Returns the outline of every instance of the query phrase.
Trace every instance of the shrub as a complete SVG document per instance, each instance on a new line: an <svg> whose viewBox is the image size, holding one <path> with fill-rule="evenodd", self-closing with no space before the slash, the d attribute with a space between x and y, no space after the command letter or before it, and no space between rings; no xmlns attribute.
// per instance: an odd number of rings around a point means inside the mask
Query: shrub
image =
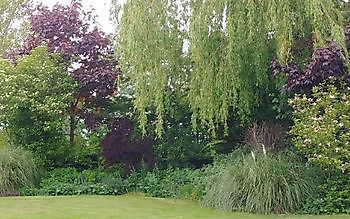
<svg viewBox="0 0 350 219"><path fill-rule="evenodd" d="M265 155L259 154L255 155L255 158L249 154L236 152L216 161L212 166L207 168L206 190L206 194L203 199L204 205L225 210L240 210L249 212L270 213L272 212L277 213L294 212L300 207L304 199L310 195L313 191L313 183L312 178L308 175L307 168L299 163L298 161L290 156L269 154Z"/></svg>
<svg viewBox="0 0 350 219"><path fill-rule="evenodd" d="M137 169L141 167L142 162L146 162L150 166L154 166L155 162L155 159L153 151L154 139L147 137L143 138L139 135L133 137L133 129L134 129L132 121L126 118L122 118L114 121L109 127L109 131L101 142L102 154L107 166L112 166L118 164L124 164L125 172L129 173L133 169Z"/></svg>
<svg viewBox="0 0 350 219"><path fill-rule="evenodd" d="M31 153L18 148L0 148L0 196L5 195L12 195L17 194L18 191L22 186L31 185L33 184L36 178L38 172Z"/></svg>
<svg viewBox="0 0 350 219"><path fill-rule="evenodd" d="M107 175L105 172L96 170L86 170L79 172L77 169L73 168L58 168L49 172L48 177L42 180L41 185L44 186L55 183L64 183L73 184L92 183L100 182L103 177L107 177Z"/></svg>
<svg viewBox="0 0 350 219"><path fill-rule="evenodd" d="M178 139L172 141L168 139L155 146L155 150L157 157L157 163L161 166L169 168L173 168L177 167L184 168L188 167L193 168L200 168L204 165L213 162L213 155L216 151L208 144L199 143L192 141L192 139L184 137L183 138L179 137Z"/></svg>
<svg viewBox="0 0 350 219"><path fill-rule="evenodd" d="M65 165L66 161L65 159L69 153L70 148L65 138L63 131L59 127L63 122L62 118L51 118L47 115L31 109L32 106L21 106L12 113L8 115L8 131L9 131L11 140L13 144L26 150L32 153L36 164L48 168L56 167ZM23 101L22 105L27 104L28 101Z"/></svg>
<svg viewBox="0 0 350 219"><path fill-rule="evenodd" d="M213 157L217 151L217 141L213 142L212 140L205 131L198 129L195 133L192 128L190 121L190 114L183 108L179 106L176 106L174 118L170 118L167 121L167 127L164 133L164 137L157 140L157 144L154 145L154 149L156 157L157 166L161 168L200 168L207 164L212 163Z"/></svg>
<svg viewBox="0 0 350 219"><path fill-rule="evenodd" d="M69 166L71 166L80 170L89 169L95 169L99 167L100 165L101 158L100 157L100 153L101 147L97 144L95 145L76 145L73 150L68 157Z"/></svg>
<svg viewBox="0 0 350 219"><path fill-rule="evenodd" d="M340 174L333 174L324 181L318 188L318 192L316 196L309 198L304 207L304 213L319 214L328 214L339 213L350 214L350 175Z"/></svg>
<svg viewBox="0 0 350 219"><path fill-rule="evenodd" d="M41 181L39 188L35 188L31 186L26 186L21 189L20 194L25 196L46 195L56 196L57 195L80 195L84 194L95 195L116 195L128 192L144 193L149 196L156 197L172 197L195 200L201 198L204 193L204 186L201 180L204 172L200 170L184 169L178 169L154 170L150 172L145 169L131 172L127 178L122 178L121 170L89 170L79 171L74 168L60 168L49 172L48 176Z"/></svg>
<svg viewBox="0 0 350 219"><path fill-rule="evenodd" d="M77 87L72 77L68 74L66 70L68 66L61 55L50 53L47 48L40 46L31 51L29 55L16 60L16 64L8 62L1 61L0 84L0 99L1 105L0 116L1 124L5 124L9 137L13 144L32 152L35 160L37 164L42 165L48 168L60 166L65 163L64 156L69 148L68 142L66 138L66 117L63 115L69 105L73 100L73 94Z"/></svg>
<svg viewBox="0 0 350 219"><path fill-rule="evenodd" d="M128 189L128 192L140 192L150 196L157 197L173 197L188 199L199 199L203 196L204 188L202 185L201 178L203 174L200 170L194 170L186 168L182 169L174 168L176 169L155 170L152 172L140 171L136 172L132 172L126 180L126 185Z"/></svg>
<svg viewBox="0 0 350 219"><path fill-rule="evenodd" d="M120 171L116 170L112 170L108 172L101 170L89 170L79 171L74 168L59 168L50 172L46 178L41 181L39 188L27 187L21 188L21 195L54 195L52 196L61 195L80 195L84 194L95 195L113 195L122 194L126 192L124 184Z"/></svg>
<svg viewBox="0 0 350 219"><path fill-rule="evenodd" d="M293 142L297 148L313 162L321 165L326 169L337 169L343 172L348 172L350 169L350 114L350 92L348 88L333 84L329 84L322 87L314 87L311 97L303 96L296 96L291 102L294 108L294 125L291 130L293 137Z"/></svg>
<svg viewBox="0 0 350 219"><path fill-rule="evenodd" d="M313 87L319 85L330 77L337 78L343 80L348 78L346 71L346 67L344 64L344 56L341 48L335 41L329 42L326 46L316 49L313 54L312 57L306 65L302 71L297 64L291 63L286 66L282 66L277 61L273 61L271 66L274 74L282 73L286 74L287 79L286 83L283 87L283 90L287 92L308 93L312 90Z"/></svg>

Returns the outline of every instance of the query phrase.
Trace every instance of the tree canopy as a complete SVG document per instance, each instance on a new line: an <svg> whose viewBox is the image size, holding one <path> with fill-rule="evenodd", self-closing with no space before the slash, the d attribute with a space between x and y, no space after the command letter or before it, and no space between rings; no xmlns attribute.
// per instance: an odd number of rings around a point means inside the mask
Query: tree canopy
<svg viewBox="0 0 350 219"><path fill-rule="evenodd" d="M66 117L63 116L69 104L73 99L72 94L77 87L72 77L66 73L67 65L63 60L61 55L50 53L46 47L38 47L29 55L18 59L15 66L10 62L4 60L0 61L0 82L2 85L0 88L0 123L6 130L12 144L28 149L35 153L37 160L40 164L51 165L47 157L54 155L53 151L58 151L65 146L66 132ZM58 156L54 159L64 159Z"/></svg>
<svg viewBox="0 0 350 219"><path fill-rule="evenodd" d="M56 56L52 55L48 52L46 47L39 47L33 51L31 55L19 59L17 64L14 66L10 62L2 60L0 64L1 68L0 77L0 82L2 85L0 89L1 94L0 103L2 107L0 113L2 122L6 121L6 118L22 107L29 107L36 111L49 115L53 117L63 113L66 110L68 103L73 99L71 94L76 87L72 78L66 74L65 69L67 68L66 64L62 63L62 58L56 54Z"/></svg>
<svg viewBox="0 0 350 219"><path fill-rule="evenodd" d="M50 52L64 55L63 61L67 63L66 74L70 74L78 84L78 89L71 95L75 97L67 108L70 114L70 130L71 128L70 140L72 145L74 144L75 128L79 120L76 117L83 119L87 127L91 129L97 129L104 118L100 114L101 108L116 92L115 82L119 72L117 64L114 57L112 41L108 36L95 25L93 16L91 11L83 11L80 0L73 0L70 5L65 6L57 4L51 9L43 5L39 5L32 12L29 17L30 31L21 52L23 54L30 54L32 50L41 45L46 44Z"/></svg>
<svg viewBox="0 0 350 219"><path fill-rule="evenodd" d="M140 126L144 128L147 122L147 114L153 111L156 115L156 131L158 135L162 134L164 116L169 109L170 95L175 92L183 93L192 113L192 124L195 129L198 125L208 128L212 135L222 125L227 129L226 125L232 109L238 114L242 121L249 119L253 110L261 104L261 97L267 94L271 81L269 77L271 61L275 58L285 64L297 58L298 54L294 52L297 46L297 42L311 38L312 48L318 48L325 45L330 41L336 41L342 50L344 56L348 57L344 35L345 18L342 12L343 2L335 0L299 0L293 1L285 0L263 1L248 0L236 1L232 0L214 1L183 0L179 1L157 0L151 1L133 0L125 3L117 37L117 51L121 61L122 70L131 80L134 87L134 105L139 115Z"/></svg>
<svg viewBox="0 0 350 219"><path fill-rule="evenodd" d="M20 38L20 32L21 22L20 20L23 15L24 9L24 5L30 1L28 0L0 0L0 55L4 55L14 44L19 43L14 40Z"/></svg>

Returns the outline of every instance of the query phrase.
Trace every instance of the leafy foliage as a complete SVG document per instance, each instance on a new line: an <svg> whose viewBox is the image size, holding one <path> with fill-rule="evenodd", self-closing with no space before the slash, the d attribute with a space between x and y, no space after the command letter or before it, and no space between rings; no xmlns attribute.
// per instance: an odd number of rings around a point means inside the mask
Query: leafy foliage
<svg viewBox="0 0 350 219"><path fill-rule="evenodd" d="M0 89L0 102L1 106L0 113L0 121L7 129L10 134L11 141L18 145L30 150L41 164L48 165L52 165L56 162L49 162L48 159L53 158L51 161L61 157L56 153L66 145L65 139L65 119L63 115L68 105L72 100L72 93L76 87L74 80L65 72L66 66L59 55L53 55L48 52L46 47L40 47L32 51L32 54L24 57L18 60L15 66L6 61L1 61L2 71L0 71L0 82L2 85Z"/></svg>
<svg viewBox="0 0 350 219"><path fill-rule="evenodd" d="M92 145L76 145L67 157L67 161L68 161L65 166L70 166L75 168L79 170L90 169L95 169L101 166L102 161L101 154L101 149L100 145L96 144Z"/></svg>
<svg viewBox="0 0 350 219"><path fill-rule="evenodd" d="M203 184L201 181L203 174L201 170L194 170L186 168L181 169L175 168L176 169L169 168L171 169L159 170L155 170L152 172L147 172L144 170L133 172L130 175L126 180L126 185L128 192L141 192L153 197L174 197L192 199L199 199L203 196L204 192Z"/></svg>
<svg viewBox="0 0 350 219"><path fill-rule="evenodd" d="M29 185L33 185L38 174L38 170L35 164L31 153L18 148L0 148L0 196L7 195L13 195L17 193L21 187Z"/></svg>
<svg viewBox="0 0 350 219"><path fill-rule="evenodd" d="M186 89L184 83L187 69L183 65L186 61L182 54L183 41L186 33L181 28L181 24L185 25L185 20L180 16L185 16L187 11L180 9L184 1L179 2L163 0L153 0L149 2L139 0L137 1L127 1L124 6L123 12L124 16L121 22L122 29L118 32L120 39L117 45L117 50L123 58L121 59L126 77L130 78L132 83L135 97L134 105L139 115L140 122L143 132L145 133L145 127L148 119L146 114L147 108L152 108L156 113L156 129L158 134L163 133L164 116L166 105L165 100L172 90L177 89ZM168 82L172 88L167 89ZM152 7L147 6L152 5Z"/></svg>
<svg viewBox="0 0 350 219"><path fill-rule="evenodd" d="M291 134L293 135L293 142L298 149L308 157L310 161L320 164L326 168L334 168L344 172L348 172L350 168L350 162L349 129L350 95L348 87L338 87L334 84L329 84L331 85L316 87L314 88L311 97L301 96L296 96L291 102L294 108L294 125L291 130Z"/></svg>
<svg viewBox="0 0 350 219"><path fill-rule="evenodd" d="M110 96L114 95L115 89L115 81L118 74L118 70L113 55L113 50L111 40L101 31L96 26L92 26L93 18L91 12L84 12L81 8L81 1L75 0L69 6L55 5L52 10L45 6L39 5L35 10L31 12L30 21L30 32L23 49L22 53L26 54L31 52L33 49L42 44L46 44L50 52L63 54L66 62L70 64L69 72L72 76L79 84L79 88L75 95L75 99L70 103L70 111L85 119L85 123L89 128L93 129L97 128L102 116L98 112L101 105L108 100Z"/></svg>
<svg viewBox="0 0 350 219"><path fill-rule="evenodd" d="M233 153L225 158L215 162L213 166L208 168L208 176L206 180L206 194L203 199L203 203L208 206L225 210L240 210L249 212L272 213L272 212L279 213L294 212L300 207L303 202L313 191L313 182L311 177L307 172L307 168L298 162L294 158L268 154L266 156L262 154L258 154L253 157L249 154L245 154Z"/></svg>
<svg viewBox="0 0 350 219"><path fill-rule="evenodd" d="M140 171L135 171L125 178L122 178L122 173L118 169L114 169L106 171L97 169L93 170L78 171L73 168L60 168L49 172L47 177L43 179L38 188L28 186L21 188L21 195L81 195L85 194L96 195L116 195L128 192L141 192L154 197L173 197L191 199L198 199L202 197L204 189L201 179L203 173L199 170L183 169L178 169L156 170L150 173L144 169Z"/></svg>
<svg viewBox="0 0 350 219"><path fill-rule="evenodd" d="M272 67L275 74L281 72L285 73L287 77L287 82L283 87L284 91L289 92L303 93L307 92L311 92L312 88L318 85L323 82L330 77L345 79L343 78L348 76L346 76L344 61L342 52L339 46L335 42L331 42L325 47L317 49L315 51L312 58L303 71L295 64L290 64L286 66L281 66L275 60L272 64Z"/></svg>
<svg viewBox="0 0 350 219"><path fill-rule="evenodd" d="M139 115L140 126L145 130L147 119L147 112L152 111L157 115L156 124L156 134L162 135L166 112L172 108L167 104L174 93L187 94L186 102L190 107L192 114L192 125L195 130L199 125L206 128L213 135L223 125L227 133L229 113L232 108L237 111L243 121L248 120L254 111L261 103L262 97L268 93L270 84L269 75L269 62L275 54L282 63L286 63L292 59L292 52L293 44L297 39L312 35L313 48L324 46L329 39L335 40L348 58L343 28L344 21L340 1L328 0L323 1L315 0L306 1L300 0L291 2L287 0L275 1L205 1L183 0L175 2L166 0L147 2L139 0L126 2L118 31L117 56L121 58L122 69L130 79L134 87L135 101L135 107ZM151 9L147 4L152 4Z"/></svg>
<svg viewBox="0 0 350 219"><path fill-rule="evenodd" d="M48 173L48 177L44 178L40 184L39 188L32 187L28 186L21 189L21 195L49 195L53 196L62 195L81 195L85 194L94 195L112 195L123 194L125 191L123 181L119 172L117 171L113 171L108 173L100 170L85 170L80 172L73 168L58 168Z"/></svg>
<svg viewBox="0 0 350 219"><path fill-rule="evenodd" d="M143 138L140 136L132 136L133 126L132 122L128 119L124 118L125 119L119 119L114 122L109 129L109 133L105 136L101 143L102 149L102 154L106 161L106 166L112 166L116 164L120 164L124 165L125 171L130 173L130 170L140 168L143 161L147 163L151 167L153 167L155 163L155 158L153 152L153 147L154 141L150 138Z"/></svg>
<svg viewBox="0 0 350 219"><path fill-rule="evenodd" d="M30 109L31 108L19 108L14 115L11 115L9 122L10 125L6 128L10 135L11 141L15 145L28 150L32 152L36 163L40 166L48 167L54 167L61 166L66 164L66 158L69 151L68 142L66 139L64 129L64 121L59 117L54 118L46 116Z"/></svg>
<svg viewBox="0 0 350 219"><path fill-rule="evenodd" d="M32 51L31 55L19 59L16 65L13 65L9 62L3 60L1 63L2 70L0 73L0 78L2 86L0 91L2 95L0 101L2 106L1 113L1 117L2 121L6 121L6 117L12 114L23 105L32 106L35 110L49 116L56 116L63 113L68 104L72 99L71 94L75 88L75 84L71 77L65 73L66 65L60 61L62 61L61 57L57 55L52 55L48 52L46 47L40 47Z"/></svg>
<svg viewBox="0 0 350 219"><path fill-rule="evenodd" d="M309 198L307 202L304 206L304 212L311 214L331 214L335 213L340 214L338 213L349 214L350 212L350 177L348 173L347 175L336 173L338 174L332 174L324 183L320 185L318 189L318 193L315 197Z"/></svg>
<svg viewBox="0 0 350 219"><path fill-rule="evenodd" d="M210 144L204 144L193 142L189 139L182 136L176 141L165 141L161 143L154 146L156 152L157 158L157 165L165 167L180 167L184 168L187 167L198 168L202 167L206 164L212 162L215 152L215 148L212 148Z"/></svg>
<svg viewBox="0 0 350 219"><path fill-rule="evenodd" d="M14 46L19 46L15 44L17 44L21 41L23 24L22 25L21 19L24 13L25 6L30 0L1 0L0 3L0 56L6 56Z"/></svg>

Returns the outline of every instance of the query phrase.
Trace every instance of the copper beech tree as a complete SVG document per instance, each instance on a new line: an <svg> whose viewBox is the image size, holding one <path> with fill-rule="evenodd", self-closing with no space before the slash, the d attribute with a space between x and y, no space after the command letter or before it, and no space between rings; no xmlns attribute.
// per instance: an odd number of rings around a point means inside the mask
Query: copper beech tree
<svg viewBox="0 0 350 219"><path fill-rule="evenodd" d="M67 72L75 79L78 84L78 88L74 95L74 99L68 108L70 119L70 144L74 145L74 139L76 126L79 119L83 119L87 127L93 130L97 129L103 120L100 111L104 103L109 100L116 93L115 83L119 70L114 57L113 48L111 39L94 24L94 18L91 12L86 12L82 10L81 0L73 0L70 5L66 6L57 4L51 9L42 5L37 6L31 13L29 18L30 28L30 32L26 40L23 48L20 54L28 54L39 45L46 44L49 50L53 53L58 53L62 55L64 59L68 64Z"/></svg>

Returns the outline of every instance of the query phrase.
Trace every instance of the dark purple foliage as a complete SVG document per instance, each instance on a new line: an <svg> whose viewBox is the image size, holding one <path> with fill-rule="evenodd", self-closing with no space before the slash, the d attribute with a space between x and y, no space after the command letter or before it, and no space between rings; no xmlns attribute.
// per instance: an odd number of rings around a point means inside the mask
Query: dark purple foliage
<svg viewBox="0 0 350 219"><path fill-rule="evenodd" d="M343 34L345 34L345 38L348 51L349 49L350 51L350 24L348 24L345 29L345 33Z"/></svg>
<svg viewBox="0 0 350 219"><path fill-rule="evenodd" d="M101 142L102 150L103 157L105 158L107 166L112 166L116 164L123 164L126 172L128 172L133 169L137 169L141 167L142 161L146 162L150 167L154 167L155 161L155 157L153 151L154 140L150 138L143 138L140 136L133 138L132 133L133 126L132 122L128 119L117 119L109 128L109 132Z"/></svg>
<svg viewBox="0 0 350 219"><path fill-rule="evenodd" d="M280 65L275 59L272 63L271 66L274 75L280 73L284 73L287 77L287 81L283 88L284 92L309 92L315 86L330 78L340 78L344 79L345 73L345 69L343 55L340 48L335 42L331 42L325 47L317 49L314 53L311 59L303 71L295 64L292 63L285 66Z"/></svg>
<svg viewBox="0 0 350 219"><path fill-rule="evenodd" d="M76 101L70 106L70 111L73 112L86 119L86 124L92 128L96 125L92 121L92 108L88 109L87 105L93 105L92 102L96 100L107 99L115 94L115 81L119 71L114 57L112 40L96 27L92 25L94 20L90 12L84 12L81 8L81 4L80 0L73 0L69 6L63 6L57 3L51 10L45 6L41 5L31 12L30 19L30 33L25 43L22 54L28 54L34 48L45 43L51 52L62 54L65 60L72 65L69 72L72 76L79 83L79 88L75 95Z"/></svg>

